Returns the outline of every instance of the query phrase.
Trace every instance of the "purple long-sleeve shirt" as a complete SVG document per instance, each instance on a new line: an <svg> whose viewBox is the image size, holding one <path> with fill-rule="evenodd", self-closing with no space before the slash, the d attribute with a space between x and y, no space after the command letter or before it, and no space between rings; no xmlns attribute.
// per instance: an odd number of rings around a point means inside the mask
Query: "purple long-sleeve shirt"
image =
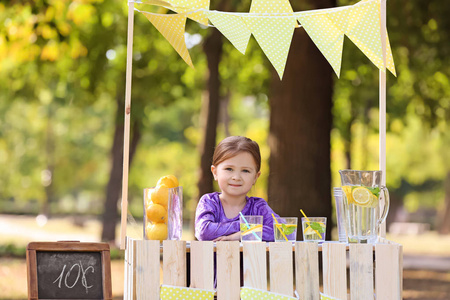
<svg viewBox="0 0 450 300"><path fill-rule="evenodd" d="M206 194L201 197L197 206L195 220L195 235L198 240L213 240L219 237L229 235L239 231L240 227L239 215L231 219L226 217L222 204L219 197L220 193L214 192L215 193ZM246 197L247 202L241 213L244 215L259 215L263 216L263 233L262 237L263 241L274 241L273 222L272 213L275 217L279 217L269 206L264 199L256 197Z"/></svg>

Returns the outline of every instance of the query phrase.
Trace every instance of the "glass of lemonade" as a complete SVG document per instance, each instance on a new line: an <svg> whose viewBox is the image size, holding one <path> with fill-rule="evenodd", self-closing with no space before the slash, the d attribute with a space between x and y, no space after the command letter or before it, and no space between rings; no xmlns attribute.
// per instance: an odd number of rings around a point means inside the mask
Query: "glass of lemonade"
<svg viewBox="0 0 450 300"><path fill-rule="evenodd" d="M301 220L302 221L303 239L305 241L322 243L325 239L326 233L326 222L327 218L325 217L314 217L306 218L302 217Z"/></svg>
<svg viewBox="0 0 450 300"><path fill-rule="evenodd" d="M241 241L262 241L263 223L263 216L240 216L240 223Z"/></svg>
<svg viewBox="0 0 450 300"><path fill-rule="evenodd" d="M283 218L281 217L279 218L275 218L277 222L274 221L273 225L274 227L274 238L275 242L296 242L298 218L296 217L287 217Z"/></svg>

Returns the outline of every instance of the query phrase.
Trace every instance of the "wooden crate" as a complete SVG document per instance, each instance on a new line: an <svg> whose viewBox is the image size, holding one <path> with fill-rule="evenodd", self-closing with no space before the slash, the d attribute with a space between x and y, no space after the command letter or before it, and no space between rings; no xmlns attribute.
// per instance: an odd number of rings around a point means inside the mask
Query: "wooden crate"
<svg viewBox="0 0 450 300"><path fill-rule="evenodd" d="M190 287L214 290L214 266L213 259L215 251L217 258L217 300L236 300L240 298L241 260L240 252L242 252L242 274L244 286L294 296L294 288L302 300L319 300L321 292L340 299L363 300L368 299L395 300L402 299L402 246L384 239L376 245L364 244L353 244L349 245L333 242L326 242L319 247L316 243L296 242L294 247L289 243L264 243L246 242L241 246L239 242L175 241L163 241L162 245L157 241L135 240L128 237L125 255L125 276L124 299L159 299L160 284L187 287L187 270L186 253L190 252ZM319 269L319 261L322 257L321 269Z"/></svg>

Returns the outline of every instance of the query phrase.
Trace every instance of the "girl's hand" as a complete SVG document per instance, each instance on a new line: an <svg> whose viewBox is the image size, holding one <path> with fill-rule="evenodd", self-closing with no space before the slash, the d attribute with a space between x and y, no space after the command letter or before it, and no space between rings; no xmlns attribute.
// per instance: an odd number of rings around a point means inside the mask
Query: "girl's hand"
<svg viewBox="0 0 450 300"><path fill-rule="evenodd" d="M212 241L229 241L240 240L240 231L237 232L227 236L222 236L215 239Z"/></svg>

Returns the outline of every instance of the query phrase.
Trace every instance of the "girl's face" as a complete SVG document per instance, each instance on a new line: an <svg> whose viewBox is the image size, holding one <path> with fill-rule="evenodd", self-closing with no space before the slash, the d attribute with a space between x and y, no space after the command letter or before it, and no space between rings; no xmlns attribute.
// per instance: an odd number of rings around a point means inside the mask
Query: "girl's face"
<svg viewBox="0 0 450 300"><path fill-rule="evenodd" d="M256 164L252 155L247 152L240 152L235 156L228 159L215 166L211 166L211 170L214 176L214 179L218 181L218 184L225 198L245 197L257 180L261 173L256 171Z"/></svg>

